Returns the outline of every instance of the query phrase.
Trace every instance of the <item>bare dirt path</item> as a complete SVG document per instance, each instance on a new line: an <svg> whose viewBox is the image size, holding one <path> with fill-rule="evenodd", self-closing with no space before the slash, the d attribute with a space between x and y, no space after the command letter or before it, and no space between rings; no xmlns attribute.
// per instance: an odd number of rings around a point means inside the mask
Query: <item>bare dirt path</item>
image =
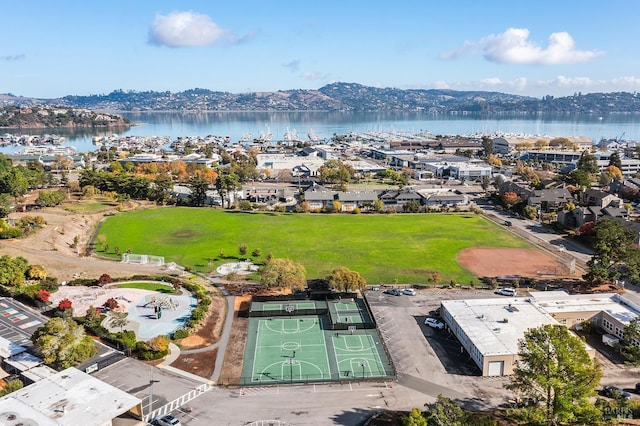
<svg viewBox="0 0 640 426"><path fill-rule="evenodd" d="M0 255L21 256L27 259L30 264L42 265L50 276L56 277L61 281L68 281L77 276L89 278L98 278L102 273L107 273L113 277L125 277L138 274L167 272L164 268L144 265L126 264L116 261L101 259L94 256L85 256L85 251L99 223L110 211L102 211L98 213L75 213L58 207L23 213L12 213L8 218L15 219L25 216L42 216L47 224L35 233L24 239L4 240L0 242ZM78 241L77 247L73 249L73 244L76 237Z"/></svg>

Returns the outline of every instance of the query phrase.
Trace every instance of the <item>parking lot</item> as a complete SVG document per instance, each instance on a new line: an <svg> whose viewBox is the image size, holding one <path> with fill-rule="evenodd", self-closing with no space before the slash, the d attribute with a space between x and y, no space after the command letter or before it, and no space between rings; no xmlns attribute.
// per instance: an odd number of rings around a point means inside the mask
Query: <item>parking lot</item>
<svg viewBox="0 0 640 426"><path fill-rule="evenodd" d="M446 328L442 330L424 324L426 318L434 315L442 300L485 298L502 298L509 297L496 294L494 290L468 289L431 288L418 290L415 296L385 294L383 290L366 292L367 298L378 323L378 327L386 343L398 373L398 383L433 397L441 393L455 400L470 409L486 409L502 405L514 396L502 386L510 381L509 377L482 377L479 369L463 349L455 337L448 332ZM593 336L591 344L598 351L596 355L603 369L602 385L615 385L627 390L633 390L638 379L638 368L628 367L607 352L607 348ZM518 295L526 294L526 289L518 289ZM637 394L633 399L640 398Z"/></svg>

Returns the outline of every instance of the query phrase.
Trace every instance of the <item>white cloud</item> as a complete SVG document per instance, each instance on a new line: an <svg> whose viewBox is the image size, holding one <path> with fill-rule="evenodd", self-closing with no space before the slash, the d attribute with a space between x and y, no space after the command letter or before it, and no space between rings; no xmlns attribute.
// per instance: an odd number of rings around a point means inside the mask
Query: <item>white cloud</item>
<svg viewBox="0 0 640 426"><path fill-rule="evenodd" d="M548 39L548 44L545 48L539 46L529 39L530 31L524 28L510 28L500 34L487 36L478 41L472 42L467 41L461 48L443 53L440 58L447 59L455 59L465 54L481 54L489 61L498 63L515 64L531 64L542 65L571 64L587 62L601 56L604 52L597 50L577 50L573 39L569 33L565 32L552 33Z"/></svg>
<svg viewBox="0 0 640 426"><path fill-rule="evenodd" d="M178 47L199 46L212 44L224 39L233 41L234 37L211 20L209 16L188 11L190 12L173 12L166 15L157 14L149 30L149 42L152 44L169 46L170 47Z"/></svg>

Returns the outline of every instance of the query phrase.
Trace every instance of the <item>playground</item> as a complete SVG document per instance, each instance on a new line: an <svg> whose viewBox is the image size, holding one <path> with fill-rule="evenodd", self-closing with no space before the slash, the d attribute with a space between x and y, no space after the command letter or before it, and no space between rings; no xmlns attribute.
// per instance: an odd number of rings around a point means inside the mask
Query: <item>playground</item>
<svg viewBox="0 0 640 426"><path fill-rule="evenodd" d="M138 339L148 339L160 335L167 335L184 325L189 319L192 311L197 305L197 299L185 290L179 295L169 295L153 291L133 288L121 288L116 286L100 287L72 286L60 286L57 292L52 294L50 300L54 307L64 298L71 300L75 316L84 316L91 305L95 308L103 306L107 300L113 298L118 302L117 312L128 312L128 323L121 329L134 331ZM109 326L109 314L102 325L113 331L120 331L120 327L114 328Z"/></svg>
<svg viewBox="0 0 640 426"><path fill-rule="evenodd" d="M353 325L344 327L332 320L330 313L336 307L327 309L326 302L306 301L307 302L284 303L260 302L258 306L260 317L250 318L248 334L241 381L243 385L257 385L266 384L378 379L382 380L393 377L393 371L375 328L364 328ZM344 317L342 322L362 325L368 313L359 311L359 306L354 301L345 303L336 303L339 312L349 313ZM299 315L315 310L326 314ZM268 316L271 312L274 316Z"/></svg>

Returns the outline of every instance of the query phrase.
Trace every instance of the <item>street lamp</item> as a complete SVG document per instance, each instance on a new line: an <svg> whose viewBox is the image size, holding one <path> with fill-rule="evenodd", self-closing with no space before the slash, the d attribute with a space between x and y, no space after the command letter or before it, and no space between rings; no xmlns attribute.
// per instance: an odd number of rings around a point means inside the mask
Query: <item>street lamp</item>
<svg viewBox="0 0 640 426"><path fill-rule="evenodd" d="M365 376L365 365L363 362L359 365L362 367L362 377L364 380Z"/></svg>

